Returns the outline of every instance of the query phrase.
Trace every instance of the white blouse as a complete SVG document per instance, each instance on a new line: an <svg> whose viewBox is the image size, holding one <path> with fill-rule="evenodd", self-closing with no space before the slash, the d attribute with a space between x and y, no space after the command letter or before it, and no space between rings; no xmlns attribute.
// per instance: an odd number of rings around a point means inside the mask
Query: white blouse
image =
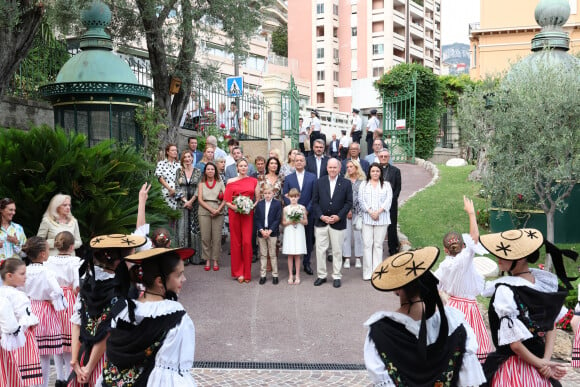
<svg viewBox="0 0 580 387"><path fill-rule="evenodd" d="M26 339L24 335L25 330L32 326L38 325L39 321L38 317L32 313L31 304L29 299L24 292L13 287L4 285L0 287L0 325L2 336L0 345L7 350L12 350L24 346ZM17 335L12 335L19 327L21 328Z"/></svg>
<svg viewBox="0 0 580 387"><path fill-rule="evenodd" d="M54 256L50 256L44 264L54 275L57 281L61 287L71 287L73 290L79 286L79 269L81 264L81 260L78 256L64 255L58 255Z"/></svg>
<svg viewBox="0 0 580 387"><path fill-rule="evenodd" d="M193 365L195 348L195 330L193 322L187 313L182 316L182 321L168 332L163 343L155 357L155 366L148 379L147 387L164 387L169 386L192 387L197 385L191 373ZM139 324L146 317L157 317L184 310L183 306L179 302L167 300L156 302L142 302L136 301L135 318L135 324ZM127 306L111 323L112 329L116 327L118 318L130 322Z"/></svg>
<svg viewBox="0 0 580 387"><path fill-rule="evenodd" d="M514 298L514 294L509 287L499 285L496 290L496 284L504 284L514 286L525 286L541 292L551 293L558 291L558 279L556 275L547 271L531 268L530 270L535 279L535 284L529 281L520 277L514 276L508 276L499 278L493 281L486 282L485 287L482 294L487 297L491 297L495 293L495 297L493 306L500 320L500 325L498 333L498 343L500 346L510 344L514 342L527 340L533 336L521 320L517 318L519 312ZM554 323L560 319L568 311L563 306L560 313L556 318ZM507 319L502 319L502 317L509 317L511 322Z"/></svg>
<svg viewBox="0 0 580 387"><path fill-rule="evenodd" d="M482 292L484 285L484 279L482 275L478 273L473 263L473 259L476 253L481 255L489 253L480 243L476 244L469 234L463 234L463 239L465 243L465 247L460 253L455 256L447 256L434 273L439 280L439 289L450 295L473 300Z"/></svg>
<svg viewBox="0 0 580 387"><path fill-rule="evenodd" d="M454 308L449 307L445 307L445 313L447 317L449 329L448 334L452 334L460 325L463 325L467 333L464 353L461 367L459 373L458 382L457 386L478 386L484 383L486 379L476 355L478 345L476 337L471 327L466 322L462 313ZM364 354L365 364L371 380L374 386L395 386L388 374L374 343L367 334L364 349ZM420 326L421 321L414 320L407 315L396 312L377 312L370 317L364 324L370 331L370 326L375 322L385 317L404 325L406 329L417 337L419 336ZM427 333L427 344L429 345L435 342L439 333L440 319L439 313L436 313L426 321Z"/></svg>
<svg viewBox="0 0 580 387"><path fill-rule="evenodd" d="M44 300L51 301L56 311L64 310L68 306L62 289L59 284L54 274L46 267L42 264L34 263L27 266L26 277L25 292L31 300Z"/></svg>
<svg viewBox="0 0 580 387"><path fill-rule="evenodd" d="M375 187L373 187L369 180L365 182L362 182L358 191L358 198L361 209L361 213L363 217L363 223L367 225L380 226L387 226L391 223L389 211L390 209L393 195L391 185L386 180L381 188L380 183ZM381 207L384 211L379 214L378 220L373 220L368 211L378 211Z"/></svg>

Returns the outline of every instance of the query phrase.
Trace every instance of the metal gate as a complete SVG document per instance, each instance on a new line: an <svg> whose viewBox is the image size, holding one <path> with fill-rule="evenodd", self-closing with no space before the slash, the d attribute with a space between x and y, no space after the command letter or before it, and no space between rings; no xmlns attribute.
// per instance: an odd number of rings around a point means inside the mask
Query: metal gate
<svg viewBox="0 0 580 387"><path fill-rule="evenodd" d="M415 128L416 106L416 85L417 79L415 73L410 84L405 89L391 93L383 93L382 97L383 101L383 138L389 149L392 162L415 162Z"/></svg>
<svg viewBox="0 0 580 387"><path fill-rule="evenodd" d="M296 85L295 84L293 76L291 76L288 90L281 93L281 128L282 136L291 138L292 149L298 149L299 145L299 93Z"/></svg>

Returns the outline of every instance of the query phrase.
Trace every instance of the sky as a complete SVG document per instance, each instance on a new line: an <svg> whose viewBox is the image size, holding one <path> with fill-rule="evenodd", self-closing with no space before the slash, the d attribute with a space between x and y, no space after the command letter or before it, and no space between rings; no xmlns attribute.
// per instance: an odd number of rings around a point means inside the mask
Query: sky
<svg viewBox="0 0 580 387"><path fill-rule="evenodd" d="M479 22L480 6L480 0L441 0L441 15L442 19L441 23L442 35L442 45L452 44L456 42L469 44L469 24Z"/></svg>

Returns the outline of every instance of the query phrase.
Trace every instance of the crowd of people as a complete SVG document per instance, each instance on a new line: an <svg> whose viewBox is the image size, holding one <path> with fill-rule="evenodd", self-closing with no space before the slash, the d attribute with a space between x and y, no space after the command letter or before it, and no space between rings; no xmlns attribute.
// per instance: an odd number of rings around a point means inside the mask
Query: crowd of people
<svg viewBox="0 0 580 387"><path fill-rule="evenodd" d="M57 386L111 386L115 385L196 386L191 371L195 347L195 327L177 297L185 280L185 264L203 265L205 271L219 271L224 241L230 239L231 277L242 285L252 281L252 263L259 261L259 285L280 283L279 253L287 256L288 285L296 286L304 282L300 272L315 276L314 287L327 283L329 262L333 288L341 288L343 269L361 268L361 278L380 291L395 291L401 306L394 312L377 312L364 324L369 328L363 356L374 385L495 385L556 385L566 372L562 366L551 360L555 336L554 323L562 316L565 291L558 290L558 278L568 289L572 288L564 270L563 253L534 229L512 230L497 234L479 235L472 201L464 197L464 209L469 219L469 234L451 232L442 238L446 256L436 272L430 272L440 253L436 246L401 253L397 233L397 210L401 184L401 171L390 162L390 153L379 138L367 138L373 152L361 159L359 142L352 141L341 158L342 147L329 148L322 137L313 139L309 157L297 148L289 151L284 161L276 149L250 162L236 140L230 140L228 154L218 147L216 137L207 137L204 152L197 150L197 138L189 138L188 147L180 152L175 144L165 146L165 157L154 169L167 205L181 212L176 224L150 232L144 212L150 185L141 186L135 232L131 235L118 234L97 236L90 240L91 253L82 259L74 254L82 244L78 224L71 211L71 196L55 194L41 220L37 236L27 238L21 226L13 221L17 204L10 198L0 199L0 333L0 386L48 385L50 370L54 367ZM486 284L473 265L475 253L495 255L505 276ZM528 266L538 260L542 246L552 255L557 275ZM491 298L489 332L474 297L481 294ZM580 338L575 339L575 354L580 353ZM315 123L308 136L318 136ZM360 131L354 123L351 135ZM382 249L386 238L389 251ZM577 327L580 315L573 322Z"/></svg>

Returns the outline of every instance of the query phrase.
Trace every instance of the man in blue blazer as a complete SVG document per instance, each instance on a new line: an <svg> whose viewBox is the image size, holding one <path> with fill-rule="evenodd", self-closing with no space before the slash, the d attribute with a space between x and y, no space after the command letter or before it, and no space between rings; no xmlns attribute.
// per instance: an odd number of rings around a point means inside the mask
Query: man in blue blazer
<svg viewBox="0 0 580 387"><path fill-rule="evenodd" d="M343 231L346 227L346 217L353 204L353 195L351 182L339 175L341 163L335 158L328 160L327 168L328 175L320 177L314 187L312 202L312 210L315 222L314 226L315 230L317 269L317 278L313 285L319 286L327 281L326 252L330 243L332 250L333 286L338 289L341 285Z"/></svg>
<svg viewBox="0 0 580 387"><path fill-rule="evenodd" d="M315 184L317 180L316 175L305 170L306 159L303 153L299 153L295 155L294 164L296 171L285 178L283 188L284 201L287 206L290 202L286 195L293 187L300 191L300 197L298 203L304 206L308 212L308 223L305 228L307 251L303 258L303 264L304 270L308 275L313 275L313 271L311 267L311 254L313 246L313 236L314 232L313 223L312 204L311 202Z"/></svg>
<svg viewBox="0 0 580 387"><path fill-rule="evenodd" d="M360 157L360 144L354 142L350 144L348 154L348 158L342 161L341 174L343 176L346 172L346 163L350 160L358 161L365 175L367 174L370 164L365 160Z"/></svg>
<svg viewBox="0 0 580 387"><path fill-rule="evenodd" d="M201 161L203 157L203 153L201 151L197 150L198 143L197 138L193 137L188 137L188 150L192 153L193 157L193 164L194 166Z"/></svg>
<svg viewBox="0 0 580 387"><path fill-rule="evenodd" d="M262 193L264 199L260 200L255 207L254 212L254 225L258 232L258 242L260 253L260 277L259 284L262 285L266 283L267 263L268 254L271 261L273 282L274 286L278 284L278 270L276 248L276 242L279 235L279 229L282 216L282 207L281 202L273 198L273 188L267 184Z"/></svg>
<svg viewBox="0 0 580 387"><path fill-rule="evenodd" d="M324 155L325 147L325 142L321 139L316 139L313 144L313 151L311 155L306 159L306 168L305 168L308 172L313 173L318 179L322 176L327 175L327 167L328 157Z"/></svg>

